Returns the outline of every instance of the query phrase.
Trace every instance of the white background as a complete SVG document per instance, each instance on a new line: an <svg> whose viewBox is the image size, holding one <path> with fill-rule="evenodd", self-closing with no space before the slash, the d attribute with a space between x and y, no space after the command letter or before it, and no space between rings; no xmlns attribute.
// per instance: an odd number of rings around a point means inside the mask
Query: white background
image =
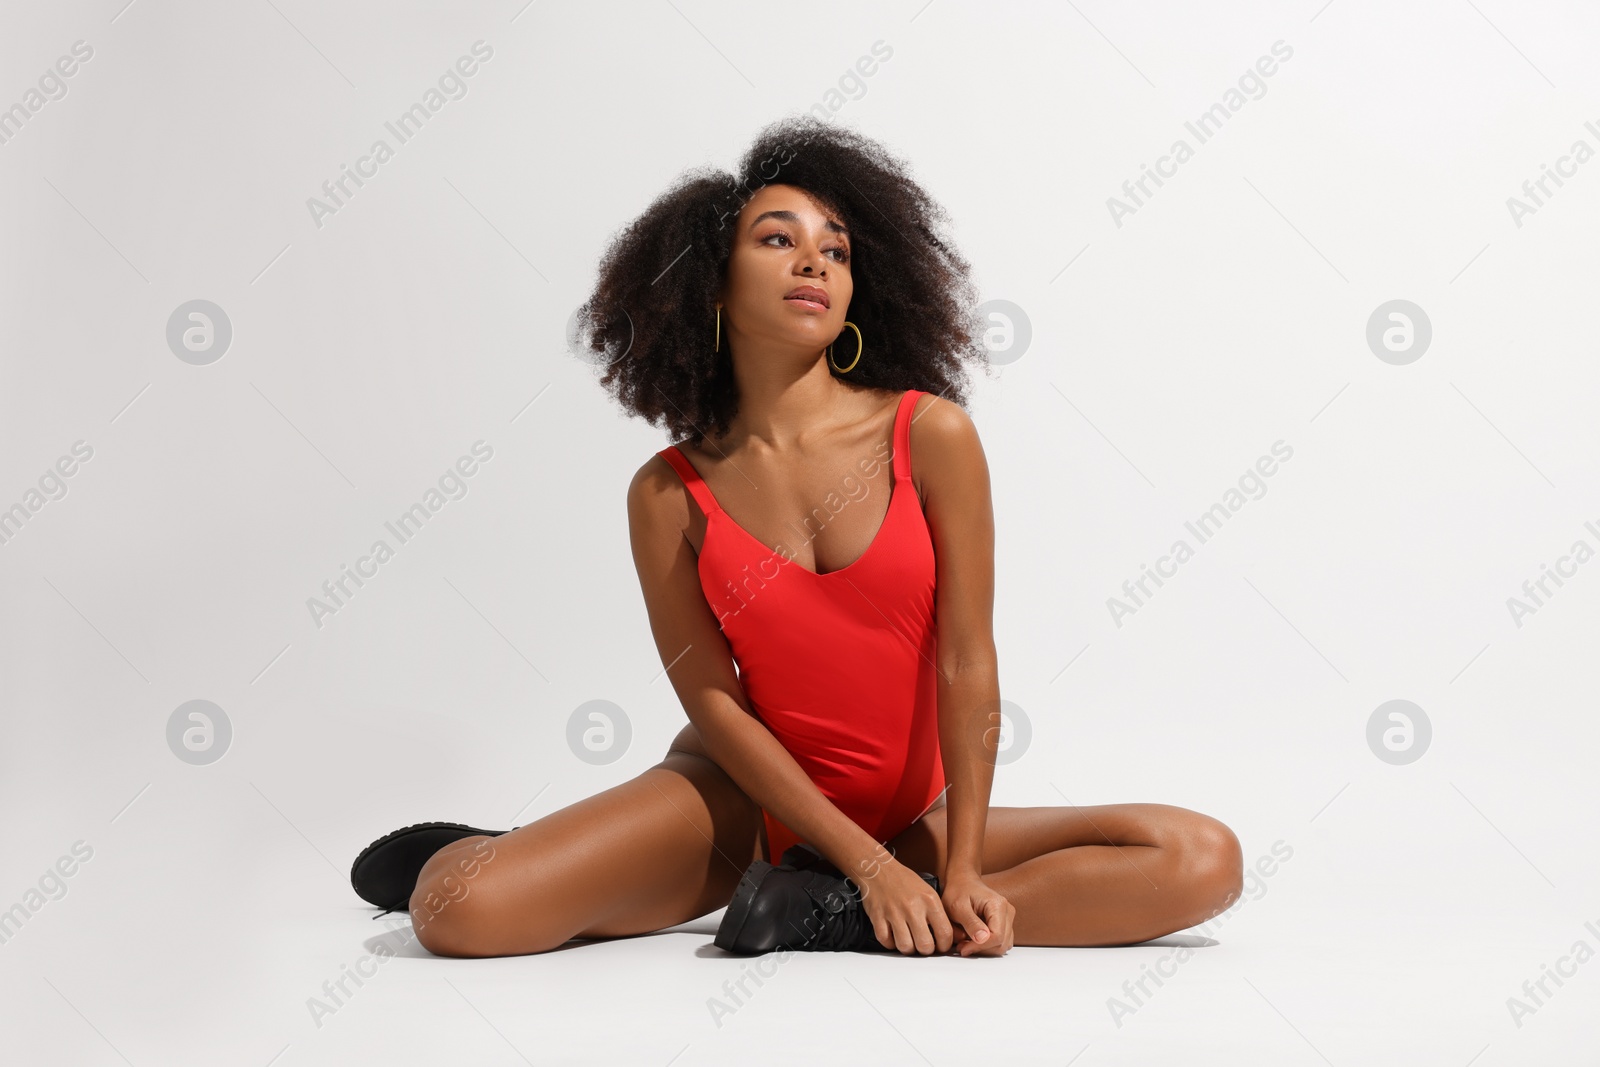
<svg viewBox="0 0 1600 1067"><path fill-rule="evenodd" d="M1593 707L1600 562L1589 561L1518 627L1506 602L1597 524L1594 318L1600 162L1589 161L1518 227L1506 202L1600 123L1594 9L1574 3L982 4L741 5L690 0L628 4L113 0L5 6L0 106L10 107L79 39L94 54L0 151L0 507L10 508L80 439L94 454L0 549L1 909L20 903L77 840L94 853L0 950L7 1059L78 1064L569 1063L883 1062L1572 1064L1594 1043L1600 964L1589 960L1518 1026L1506 1002L1582 940L1600 950ZM624 489L665 435L617 411L563 338L608 239L686 167L732 164L762 124L825 102L845 79L832 119L881 140L949 210L984 297L1023 308L1033 339L976 382L972 410L993 470L1001 692L1029 718L1031 745L996 776L994 804L1170 802L1223 818L1254 863L1280 841L1293 851L1219 927L1127 949L1016 949L1001 962L801 955L719 1027L706 1006L745 965L708 948L716 914L668 934L504 960L436 960L411 944L319 1027L306 1002L378 943L347 873L359 848L391 828L430 818L509 828L632 777L657 761L685 718L660 670L628 550ZM320 629L305 605L480 438L495 450L467 487ZM479 39L494 56L320 228L305 205ZM1135 614L1116 626L1106 605L1281 438L1294 457ZM234 730L224 759L193 767L167 748L168 717L193 698L220 705ZM625 709L633 742L616 763L591 767L567 748L567 717L595 698ZM223 359L195 367L167 348L168 316L194 298L223 307L234 333ZM1393 298L1424 308L1434 337L1420 360L1393 366L1367 347L1367 318ZM1367 746L1368 717L1391 698L1424 708L1433 738L1420 760L1391 766ZM1294 53L1206 144L1185 130L1281 39ZM1182 136L1196 154L1118 227L1106 202ZM1115 1018L1109 1000L1181 944L1203 945L1133 1014ZM893 51L869 79L845 77L879 40Z"/></svg>

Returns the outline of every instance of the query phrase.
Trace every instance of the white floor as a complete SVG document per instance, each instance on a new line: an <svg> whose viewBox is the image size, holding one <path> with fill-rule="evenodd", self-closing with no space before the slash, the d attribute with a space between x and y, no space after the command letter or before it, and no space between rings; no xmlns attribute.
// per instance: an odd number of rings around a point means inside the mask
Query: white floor
<svg viewBox="0 0 1600 1067"><path fill-rule="evenodd" d="M1600 945L1600 906L1586 919L1558 908L1519 907L1550 888L1489 828L1451 864L1415 849L1413 863L1435 868L1430 899L1398 856L1410 847L1403 839L1371 846L1375 869L1340 860L1336 808L1303 833L1290 858L1250 884L1245 900L1207 927L1133 947L1103 949L1016 948L1004 958L973 960L822 953L744 959L725 956L710 943L721 911L653 936L574 944L544 955L488 960L441 959L420 948L400 913L377 919L295 838L274 834L259 862L136 864L109 845L79 867L64 898L47 902L0 950L7 1063L214 1065L407 1064L726 1064L759 1062L913 1064L1436 1064L1445 1067L1591 1062L1600 994L1600 965L1561 963L1570 976L1517 1025L1506 1002L1579 940Z"/></svg>

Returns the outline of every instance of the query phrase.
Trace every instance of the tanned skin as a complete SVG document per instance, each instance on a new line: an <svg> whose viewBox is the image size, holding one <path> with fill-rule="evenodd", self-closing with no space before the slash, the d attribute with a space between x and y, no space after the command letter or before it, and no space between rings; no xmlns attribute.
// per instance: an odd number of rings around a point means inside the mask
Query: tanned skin
<svg viewBox="0 0 1600 1067"><path fill-rule="evenodd" d="M548 951L572 940L642 934L688 921L727 905L746 866L767 854L763 807L856 881L880 944L908 955L1002 956L1013 946L1131 945L1196 925L1232 906L1242 889L1242 849L1227 825L1198 812L1163 804L990 807L1000 696L993 630L994 528L988 466L976 429L961 407L925 394L911 413L912 483L935 547L939 740L948 788L944 802L882 845L835 808L752 711L721 628L700 587L697 566L707 521L671 466L654 454L636 472L626 492L633 557L658 654L688 720L659 763L628 781L495 838L471 837L444 848L425 865L410 904L419 942L437 955L502 956ZM899 393L856 385L829 370L827 345L841 367L856 353L855 334L843 326L853 289L850 238L840 219L799 187L773 183L758 189L741 210L721 297L720 343L730 351L740 407L725 436L679 445L726 511L763 545L792 547L791 564L822 574L843 569L864 554L886 517L893 474L888 462L863 479L858 460L889 454ZM868 490L798 545L793 530L849 474ZM828 306L808 306L785 298L799 285L823 289ZM937 873L943 892L934 893L917 872Z"/></svg>

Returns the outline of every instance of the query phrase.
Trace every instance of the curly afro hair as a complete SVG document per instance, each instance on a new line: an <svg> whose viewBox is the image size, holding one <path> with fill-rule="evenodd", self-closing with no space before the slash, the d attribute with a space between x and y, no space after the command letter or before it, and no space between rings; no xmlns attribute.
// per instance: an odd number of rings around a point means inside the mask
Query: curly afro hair
<svg viewBox="0 0 1600 1067"><path fill-rule="evenodd" d="M744 202L764 185L781 183L801 188L838 216L850 233L854 292L847 316L860 329L869 352L848 374L831 373L850 383L899 391L916 387L967 407L963 360L989 366L968 263L943 235L949 217L909 175L908 168L872 139L805 114L771 123L761 131L732 174L710 167L691 169L616 236L601 260L595 290L575 314L576 340L603 368L600 380L627 412L667 428L675 441L722 437L740 405L727 344L715 353L715 305L731 254L735 220ZM839 359L852 350L848 329Z"/></svg>

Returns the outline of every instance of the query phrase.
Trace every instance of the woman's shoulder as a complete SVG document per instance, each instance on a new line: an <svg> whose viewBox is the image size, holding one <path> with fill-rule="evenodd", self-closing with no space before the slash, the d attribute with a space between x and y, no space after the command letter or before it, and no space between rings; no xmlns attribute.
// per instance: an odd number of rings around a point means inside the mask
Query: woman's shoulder
<svg viewBox="0 0 1600 1067"><path fill-rule="evenodd" d="M969 415L959 404L947 400L931 392L922 391L913 405L911 416L916 435L922 439L937 438L947 441L976 437L976 429Z"/></svg>

